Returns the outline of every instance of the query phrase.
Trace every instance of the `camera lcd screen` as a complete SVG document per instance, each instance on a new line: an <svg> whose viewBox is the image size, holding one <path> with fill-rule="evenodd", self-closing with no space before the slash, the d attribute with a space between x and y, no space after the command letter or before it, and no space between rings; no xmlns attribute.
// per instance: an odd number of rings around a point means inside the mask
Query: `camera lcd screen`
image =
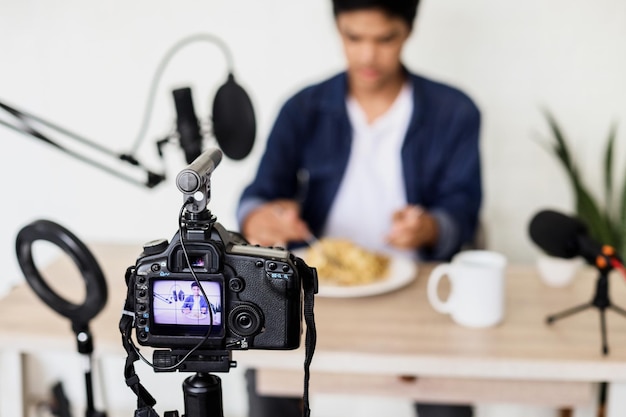
<svg viewBox="0 0 626 417"><path fill-rule="evenodd" d="M188 334L203 334L211 327L211 334L220 334L222 329L222 290L220 282L212 281L200 281L205 294L204 295L195 281L167 279L169 280L155 280L152 287L153 325L151 332L157 334L181 335Z"/></svg>

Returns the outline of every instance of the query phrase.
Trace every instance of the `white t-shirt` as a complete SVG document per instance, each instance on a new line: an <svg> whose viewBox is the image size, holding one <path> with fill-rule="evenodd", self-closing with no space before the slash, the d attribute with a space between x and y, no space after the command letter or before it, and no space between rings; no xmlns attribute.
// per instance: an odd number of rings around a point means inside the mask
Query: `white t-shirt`
<svg viewBox="0 0 626 417"><path fill-rule="evenodd" d="M401 150L413 110L412 86L408 83L403 86L398 96L387 112L369 124L363 111L355 99L348 97L346 103L353 136L350 156L343 179L330 211L324 230L324 236L348 238L366 248L386 253L415 257L415 251L398 250L386 243L386 235L390 232L393 213L407 205L401 157Z"/></svg>
<svg viewBox="0 0 626 417"><path fill-rule="evenodd" d="M200 296L198 295L193 297L193 305L191 310L194 312L200 313L201 311L201 309Z"/></svg>

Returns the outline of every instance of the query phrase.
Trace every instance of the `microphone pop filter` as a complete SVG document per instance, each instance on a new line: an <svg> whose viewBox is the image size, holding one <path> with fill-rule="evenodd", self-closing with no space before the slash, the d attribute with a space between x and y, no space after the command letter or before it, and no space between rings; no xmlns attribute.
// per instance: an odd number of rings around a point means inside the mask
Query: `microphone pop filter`
<svg viewBox="0 0 626 417"><path fill-rule="evenodd" d="M529 233L532 240L536 244L547 253L552 256L563 258L572 258L580 255L580 250L579 237L587 235L587 228L581 221L558 212L550 210L545 210L536 214L531 221L529 227Z"/></svg>
<svg viewBox="0 0 626 417"><path fill-rule="evenodd" d="M220 148L224 153L228 157L235 160L240 160L246 157L250 152L254 143L256 132L256 125L254 113L251 101L248 95L241 86L236 83L232 74L229 74L227 82L219 88L214 99L212 112L213 132Z"/></svg>

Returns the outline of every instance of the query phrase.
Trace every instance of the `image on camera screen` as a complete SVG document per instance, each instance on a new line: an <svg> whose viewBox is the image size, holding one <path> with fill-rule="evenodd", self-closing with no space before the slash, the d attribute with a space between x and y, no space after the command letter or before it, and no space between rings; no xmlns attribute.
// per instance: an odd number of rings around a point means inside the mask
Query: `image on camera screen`
<svg viewBox="0 0 626 417"><path fill-rule="evenodd" d="M207 297L205 297L195 281L175 280L158 280L153 282L153 319L155 325L178 325L211 326L220 327L222 323L221 286L219 282L207 281L199 281Z"/></svg>

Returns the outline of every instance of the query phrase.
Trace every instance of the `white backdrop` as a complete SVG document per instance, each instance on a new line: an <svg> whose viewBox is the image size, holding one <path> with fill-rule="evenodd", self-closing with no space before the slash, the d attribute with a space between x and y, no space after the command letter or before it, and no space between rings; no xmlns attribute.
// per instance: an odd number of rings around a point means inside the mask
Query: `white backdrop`
<svg viewBox="0 0 626 417"><path fill-rule="evenodd" d="M211 208L225 226L235 229L234 212L239 193L253 174L268 131L281 103L293 92L342 68L343 60L331 16L329 0L148 0L91 2L78 0L0 0L0 99L72 130L121 153L130 149L140 127L151 79L165 52L180 39L206 31L222 38L233 52L237 79L251 94L258 122L257 144L249 158L239 162L224 160L213 176L213 197ZM513 261L531 261L537 252L526 236L527 222L538 209L549 207L571 211L572 196L562 170L535 140L548 132L540 109L550 108L567 129L590 183L599 184L602 148L611 122L626 120L626 3L622 0L535 0L517 1L479 0L423 0L414 34L405 50L405 63L412 69L462 88L474 98L483 112L482 144L485 197L482 215L490 248L504 252ZM0 285L20 278L13 244L19 228L40 217L60 222L85 241L123 241L140 243L174 234L181 197L172 179L185 165L181 151L173 146L166 150L167 181L152 191L128 184L71 158L46 145L0 126L0 182L3 194L0 221L0 253L4 268ZM207 119L213 94L224 79L226 63L219 50L206 42L186 46L169 64L160 82L147 137L137 156L159 169L155 143L171 130L175 117L171 89L191 85L198 115ZM618 132L618 155L623 156L624 129Z"/></svg>
<svg viewBox="0 0 626 417"><path fill-rule="evenodd" d="M254 171L268 131L282 101L294 91L342 68L343 60L327 0L247 0L95 2L78 1L0 0L0 99L77 132L113 150L123 152L131 149L143 118L150 81L162 56L179 40L195 33L208 32L223 38L233 52L237 79L251 95L257 116L258 133L254 151L245 161L224 161L213 176L212 210L226 227L235 228L234 209L240 192ZM405 50L405 61L410 68L462 88L476 100L483 112L482 143L485 197L482 215L491 248L502 251L513 260L531 260L536 252L525 231L529 218L542 206L571 210L571 193L561 170L535 140L548 131L540 109L551 108L575 142L576 151L591 180L599 183L602 146L611 122L623 120L626 113L626 56L622 40L626 39L626 3L620 0L530 0L523 2L484 0L423 0L414 34ZM3 210L0 220L0 249L5 265L12 265L2 279L19 276L13 249L16 232L25 224L40 217L57 221L85 240L145 241L173 234L181 197L172 179L185 165L181 151L173 145L166 149L167 181L151 191L126 183L71 158L41 142L0 127ZM155 142L171 130L175 117L171 89L191 85L198 115L207 120L214 92L224 79L226 63L218 48L208 43L191 43L170 60L160 81L147 136L137 156L158 170Z"/></svg>

